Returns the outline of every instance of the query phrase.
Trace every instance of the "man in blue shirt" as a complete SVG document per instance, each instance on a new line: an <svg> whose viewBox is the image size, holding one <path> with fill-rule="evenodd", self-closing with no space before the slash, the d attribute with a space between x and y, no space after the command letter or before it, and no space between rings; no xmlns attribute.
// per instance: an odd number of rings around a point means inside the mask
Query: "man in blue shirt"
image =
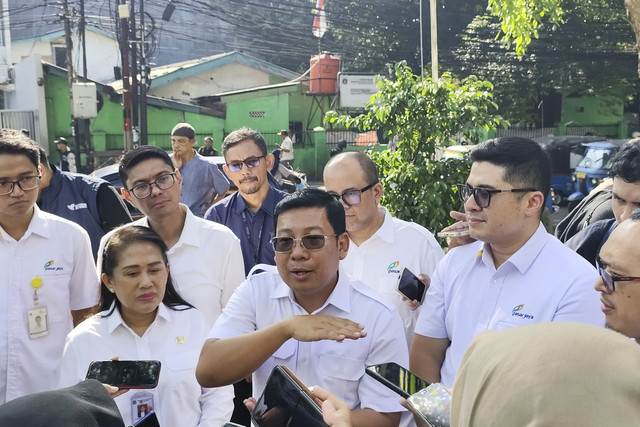
<svg viewBox="0 0 640 427"><path fill-rule="evenodd" d="M268 173L274 162L273 154L267 154L266 143L262 135L257 131L244 127L230 133L223 141L222 149L226 164L222 169L238 188L238 192L218 202L206 212L204 218L223 224L232 230L240 240L247 275L253 266L260 263L275 265L273 248L269 241L274 229L273 212L277 203L285 197L286 193L269 186Z"/></svg>
<svg viewBox="0 0 640 427"><path fill-rule="evenodd" d="M213 202L216 195L223 195L229 187L229 182L217 165L195 151L194 147L196 143L194 127L186 123L178 123L173 129L171 135L171 143L173 152L171 157L174 165L179 170L183 180L181 195L181 202L186 204L194 215L201 217Z"/></svg>

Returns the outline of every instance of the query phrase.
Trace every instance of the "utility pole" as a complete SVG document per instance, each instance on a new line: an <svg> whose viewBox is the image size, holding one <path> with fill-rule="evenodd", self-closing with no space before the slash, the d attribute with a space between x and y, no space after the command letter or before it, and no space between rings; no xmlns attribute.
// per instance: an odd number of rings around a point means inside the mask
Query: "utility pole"
<svg viewBox="0 0 640 427"><path fill-rule="evenodd" d="M75 78L72 60L72 49L73 47L71 35L71 28L69 15L68 0L63 0L63 21L65 34L66 54L67 75L69 91L69 96L71 117L72 133L74 140L74 144L73 151L75 155L78 171L81 167L80 148L77 127L77 121L74 116L73 93L73 85Z"/></svg>
<svg viewBox="0 0 640 427"><path fill-rule="evenodd" d="M129 50L129 27L128 23L129 15L129 10L125 0L121 0L121 3L118 8L119 16L121 20L121 50L123 89L123 119L124 141L124 150L129 152L133 147L131 113L131 104L132 106L130 83Z"/></svg>
<svg viewBox="0 0 640 427"><path fill-rule="evenodd" d="M144 0L140 0L140 22L141 45L140 72L140 100L139 104L140 124L140 145L148 145L147 120L147 84L148 78L147 74L146 53L146 36L144 22Z"/></svg>
<svg viewBox="0 0 640 427"><path fill-rule="evenodd" d="M139 117L138 113L139 103L139 85L137 77L138 73L138 53L137 53L139 44L137 39L136 22L136 17L135 0L130 0L130 17L129 40L132 42L130 46L130 53L131 63L130 61L131 79L132 107L132 129L135 131L133 139L134 144L138 144L139 135L136 135L139 124Z"/></svg>
<svg viewBox="0 0 640 427"><path fill-rule="evenodd" d="M432 70L432 79L437 81L438 77L438 54L437 31L437 7L436 0L430 0L430 18L431 40L431 48Z"/></svg>

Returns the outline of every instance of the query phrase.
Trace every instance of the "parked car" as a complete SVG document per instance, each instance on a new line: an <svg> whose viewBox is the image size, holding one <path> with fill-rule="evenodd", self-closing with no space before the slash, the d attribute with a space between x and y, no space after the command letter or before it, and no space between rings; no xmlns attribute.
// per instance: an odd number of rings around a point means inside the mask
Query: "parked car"
<svg viewBox="0 0 640 427"><path fill-rule="evenodd" d="M90 175L103 179L110 183L120 194L131 215L134 220L138 219L144 216L141 212L125 199L122 192L123 186L118 173L119 165L115 164L100 168L91 173Z"/></svg>
<svg viewBox="0 0 640 427"><path fill-rule="evenodd" d="M609 175L610 163L612 157L627 140L625 139L618 139L616 140L608 140L605 142L594 142L585 144L586 150L582 158L576 167L572 178L574 185L574 192L568 198L568 206L570 211Z"/></svg>

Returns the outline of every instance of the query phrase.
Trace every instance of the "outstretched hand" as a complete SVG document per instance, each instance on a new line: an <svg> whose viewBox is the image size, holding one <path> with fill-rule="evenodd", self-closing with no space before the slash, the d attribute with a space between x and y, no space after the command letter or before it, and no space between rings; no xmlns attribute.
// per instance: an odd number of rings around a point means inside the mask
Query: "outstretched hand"
<svg viewBox="0 0 640 427"><path fill-rule="evenodd" d="M327 315L301 315L290 317L286 319L289 335L296 340L305 342L325 340L332 340L340 342L346 339L351 339L355 340L366 336L366 332L364 326L350 320Z"/></svg>

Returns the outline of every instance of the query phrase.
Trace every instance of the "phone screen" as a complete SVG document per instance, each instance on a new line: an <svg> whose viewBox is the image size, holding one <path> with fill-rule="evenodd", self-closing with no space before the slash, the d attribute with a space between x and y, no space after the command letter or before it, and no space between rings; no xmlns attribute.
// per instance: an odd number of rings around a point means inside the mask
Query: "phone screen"
<svg viewBox="0 0 640 427"><path fill-rule="evenodd" d="M378 365L369 366L365 369L368 374L400 395L406 398L415 393L429 386L429 383L396 363L391 362Z"/></svg>
<svg viewBox="0 0 640 427"><path fill-rule="evenodd" d="M111 360L107 361L95 361L90 364L86 379L95 379L103 383L111 385L120 388L155 388L158 383L161 363L158 361L148 361L136 360L132 361L126 360Z"/></svg>
<svg viewBox="0 0 640 427"><path fill-rule="evenodd" d="M417 278L413 273L406 268L404 268L398 281L397 290L411 301L416 300L422 304L424 297L426 291L426 287L424 283Z"/></svg>

